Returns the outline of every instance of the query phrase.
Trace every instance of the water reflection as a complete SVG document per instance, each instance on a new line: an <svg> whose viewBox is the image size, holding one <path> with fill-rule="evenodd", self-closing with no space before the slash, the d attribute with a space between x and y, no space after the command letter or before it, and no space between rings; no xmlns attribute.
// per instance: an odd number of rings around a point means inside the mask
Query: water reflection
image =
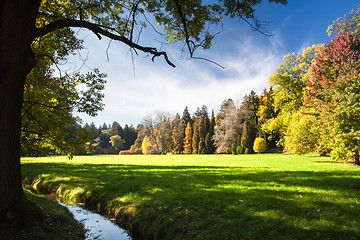
<svg viewBox="0 0 360 240"><path fill-rule="evenodd" d="M86 240L131 240L131 238L126 231L122 229L108 219L98 214L88 211L77 206L71 205L67 205L62 203L58 203L63 206L67 207L69 211L73 214L75 219L84 225L85 229L87 230L86 235Z"/></svg>

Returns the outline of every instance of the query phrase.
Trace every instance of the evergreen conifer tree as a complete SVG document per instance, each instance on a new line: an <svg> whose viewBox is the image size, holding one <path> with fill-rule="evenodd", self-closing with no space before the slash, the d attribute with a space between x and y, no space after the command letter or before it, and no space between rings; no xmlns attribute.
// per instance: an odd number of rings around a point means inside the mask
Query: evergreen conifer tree
<svg viewBox="0 0 360 240"><path fill-rule="evenodd" d="M214 111L212 111L211 116L209 127L209 129L205 139L206 153L210 153L211 154L215 152L215 148L213 138L214 133L215 121Z"/></svg>

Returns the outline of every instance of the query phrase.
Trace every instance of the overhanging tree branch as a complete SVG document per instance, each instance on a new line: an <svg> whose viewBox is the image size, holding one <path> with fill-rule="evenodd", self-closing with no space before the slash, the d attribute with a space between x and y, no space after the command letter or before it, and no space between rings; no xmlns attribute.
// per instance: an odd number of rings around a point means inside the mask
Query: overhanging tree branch
<svg viewBox="0 0 360 240"><path fill-rule="evenodd" d="M158 51L156 48L150 47L145 47L135 43L128 39L124 36L115 34L103 29L102 27L96 24L84 21L77 20L71 19L67 19L65 20L61 20L55 21L40 28L37 28L35 32L34 38L43 36L56 30L67 27L76 27L85 28L90 30L100 39L102 38L101 35L109 38L115 40L122 42L130 47L141 51L153 55L152 60L153 62L155 57L163 56L166 62L172 67L176 67L169 59L166 52L162 51Z"/></svg>
<svg viewBox="0 0 360 240"><path fill-rule="evenodd" d="M177 9L178 13L179 16L183 25L183 28L185 36L185 41L188 47L188 48L191 58L193 57L193 54L195 46L194 42L190 40L190 36L189 35L187 26L185 17L179 2L176 0L174 1ZM193 48L189 45L192 44L193 46Z"/></svg>

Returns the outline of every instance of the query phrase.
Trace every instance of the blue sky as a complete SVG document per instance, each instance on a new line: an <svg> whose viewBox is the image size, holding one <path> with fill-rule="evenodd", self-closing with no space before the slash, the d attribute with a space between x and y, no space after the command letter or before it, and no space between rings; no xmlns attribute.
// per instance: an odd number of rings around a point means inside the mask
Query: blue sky
<svg viewBox="0 0 360 240"><path fill-rule="evenodd" d="M167 65L163 59L157 58L154 63L145 55L140 53L132 58L128 47L116 42L110 42L106 39L99 41L91 32L84 30L79 30L79 36L85 39L85 48L81 53L82 57L87 59L86 65L90 68L99 67L100 71L108 74L104 97L105 109L94 118L81 114L83 121L89 123L93 122L98 126L104 123L110 124L115 120L123 126L127 124L137 126L147 114L154 115L158 112L166 112L172 114L182 114L184 107L188 105L191 115L198 106L206 105L208 109L217 112L224 99L231 98L238 102L253 89L260 95L264 88L268 88L268 78L277 68L285 55L295 52L299 53L305 48L314 44L323 43L328 43L330 39L326 32L328 26L335 20L359 6L360 2L352 0L289 0L287 6L265 3L256 7L256 15L259 20L271 22L266 31L274 36L267 37L251 30L249 26L237 20L225 20L223 27L214 27L214 31L221 31L214 41L210 50L203 51L199 50L196 55L208 58L217 62L225 67L225 70L205 61L195 60L188 60L185 55L181 53L181 44L161 45L154 41L153 35L149 33L145 34L146 38L141 40L146 45L154 45L167 51L171 60L178 67L172 68ZM70 60L67 67L77 68L80 64L75 58ZM109 50L107 59L107 49L109 45Z"/></svg>

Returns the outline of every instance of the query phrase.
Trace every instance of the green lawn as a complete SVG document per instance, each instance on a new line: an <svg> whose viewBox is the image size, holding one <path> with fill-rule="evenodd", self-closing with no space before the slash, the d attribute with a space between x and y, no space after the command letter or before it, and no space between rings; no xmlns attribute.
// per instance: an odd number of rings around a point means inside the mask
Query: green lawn
<svg viewBox="0 0 360 240"><path fill-rule="evenodd" d="M32 158L22 158L22 170L25 183L31 183L39 190L45 192L56 192L69 200L86 203L87 205L116 216L117 220L135 235L140 235L140 239L314 239L360 239L360 208L359 204L360 182L360 168L349 164L339 164L323 157L285 155L277 154L263 154L259 155L203 155L129 156L94 156L76 157L72 160L62 157Z"/></svg>

